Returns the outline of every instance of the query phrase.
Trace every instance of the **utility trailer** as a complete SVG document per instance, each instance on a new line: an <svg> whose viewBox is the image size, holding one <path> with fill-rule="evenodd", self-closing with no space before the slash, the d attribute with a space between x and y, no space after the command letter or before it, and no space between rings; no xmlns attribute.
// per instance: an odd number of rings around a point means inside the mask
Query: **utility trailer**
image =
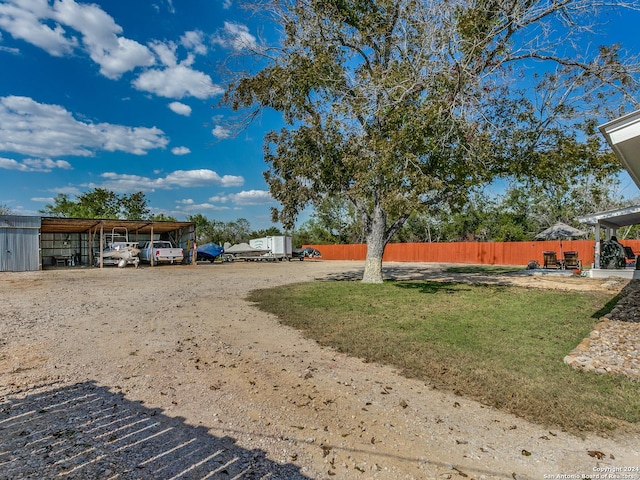
<svg viewBox="0 0 640 480"><path fill-rule="evenodd" d="M285 259L289 261L293 257L292 240L291 236L270 236L250 240L249 245L254 248L259 249L268 250L271 256L279 260Z"/></svg>
<svg viewBox="0 0 640 480"><path fill-rule="evenodd" d="M292 240L290 236L273 236L269 237L264 237L250 240L249 243L242 243L227 247L226 244L224 249L223 260L228 261L242 260L247 261L280 261L285 260L290 261L293 257Z"/></svg>

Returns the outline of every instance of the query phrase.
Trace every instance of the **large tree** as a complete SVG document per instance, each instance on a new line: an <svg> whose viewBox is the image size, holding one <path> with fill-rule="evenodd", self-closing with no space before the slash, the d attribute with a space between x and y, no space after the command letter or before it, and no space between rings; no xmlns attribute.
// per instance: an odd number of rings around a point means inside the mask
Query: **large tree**
<svg viewBox="0 0 640 480"><path fill-rule="evenodd" d="M97 188L78 195L74 201L65 194L58 194L53 200L53 204L47 204L41 212L53 216L71 218L96 218L137 220L148 219L150 211L147 206L147 200L143 192L138 192L130 195L124 194L120 196L113 192L102 188Z"/></svg>
<svg viewBox="0 0 640 480"><path fill-rule="evenodd" d="M132 220L136 220L149 219L150 211L146 197L143 192L137 192L129 195L123 195L120 199L120 206L125 219Z"/></svg>
<svg viewBox="0 0 640 480"><path fill-rule="evenodd" d="M314 210L308 221L301 225L300 229L308 232L310 238L314 238L313 243L324 244L335 244L362 243L361 228L359 221L359 217L355 215L355 210L350 202L343 197L333 196L329 196L316 203Z"/></svg>
<svg viewBox="0 0 640 480"><path fill-rule="evenodd" d="M224 101L235 109L274 109L283 113L285 128L268 133L265 139L266 178L272 195L282 206L272 212L274 219L291 229L298 213L309 203L318 203L328 196L337 195L349 200L359 214L368 246L363 282L382 282L382 258L385 246L413 212L429 212L461 205L470 189L499 176L549 178L603 165L611 159L602 157L592 120L596 110L600 118L613 115L606 107L613 105L618 109L629 103L636 84L636 60L624 58L618 45L595 48L587 41L592 36L599 13L616 5L637 8L637 0L433 0L256 0L253 6L281 28L282 37L275 46L255 51L264 63L259 72L244 74L230 82ZM578 163L553 155L563 150L581 153Z"/></svg>

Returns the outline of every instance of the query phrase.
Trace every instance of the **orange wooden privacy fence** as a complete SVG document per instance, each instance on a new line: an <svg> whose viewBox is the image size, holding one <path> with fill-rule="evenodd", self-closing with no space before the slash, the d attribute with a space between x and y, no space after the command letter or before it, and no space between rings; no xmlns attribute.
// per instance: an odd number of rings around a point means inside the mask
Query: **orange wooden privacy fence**
<svg viewBox="0 0 640 480"><path fill-rule="evenodd" d="M443 243L410 243L388 244L383 257L383 261L414 262L460 263L473 264L512 265L527 265L530 260L537 260L542 267L543 261L543 251L555 251L558 258L562 258L561 252L572 251L577 251L584 267L593 265L595 240L553 240L551 241L512 242L465 242ZM353 245L307 245L319 250L324 260L364 260L366 256L366 245L361 244ZM622 245L631 247L636 254L640 254L640 240L621 240Z"/></svg>

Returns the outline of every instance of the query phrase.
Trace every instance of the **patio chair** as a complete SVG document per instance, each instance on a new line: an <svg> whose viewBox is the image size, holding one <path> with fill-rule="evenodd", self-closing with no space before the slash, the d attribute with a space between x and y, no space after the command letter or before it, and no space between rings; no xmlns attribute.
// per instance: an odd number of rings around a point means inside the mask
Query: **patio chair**
<svg viewBox="0 0 640 480"><path fill-rule="evenodd" d="M547 269L548 268L563 268L563 265L561 261L557 259L556 252L554 251L543 251L543 268Z"/></svg>
<svg viewBox="0 0 640 480"><path fill-rule="evenodd" d="M631 268L632 267L636 267L637 265L637 260L636 255L633 250L630 246L624 246L624 248L626 256L626 266Z"/></svg>
<svg viewBox="0 0 640 480"><path fill-rule="evenodd" d="M577 269L582 270L582 261L578 257L578 251L568 251L564 253L564 265L566 269Z"/></svg>

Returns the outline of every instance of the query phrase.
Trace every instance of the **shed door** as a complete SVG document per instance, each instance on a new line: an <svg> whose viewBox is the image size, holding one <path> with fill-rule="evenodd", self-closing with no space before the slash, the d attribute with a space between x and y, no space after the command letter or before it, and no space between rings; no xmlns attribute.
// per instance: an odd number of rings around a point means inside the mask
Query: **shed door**
<svg viewBox="0 0 640 480"><path fill-rule="evenodd" d="M0 271L15 271L14 264L15 252L13 248L13 243L12 239L15 232L11 229L7 228L0 228Z"/></svg>
<svg viewBox="0 0 640 480"><path fill-rule="evenodd" d="M9 257L11 253L8 247L8 233L7 229L0 228L0 271L9 271Z"/></svg>
<svg viewBox="0 0 640 480"><path fill-rule="evenodd" d="M30 271L39 270L39 234L38 229L30 228L0 228L0 271Z"/></svg>

